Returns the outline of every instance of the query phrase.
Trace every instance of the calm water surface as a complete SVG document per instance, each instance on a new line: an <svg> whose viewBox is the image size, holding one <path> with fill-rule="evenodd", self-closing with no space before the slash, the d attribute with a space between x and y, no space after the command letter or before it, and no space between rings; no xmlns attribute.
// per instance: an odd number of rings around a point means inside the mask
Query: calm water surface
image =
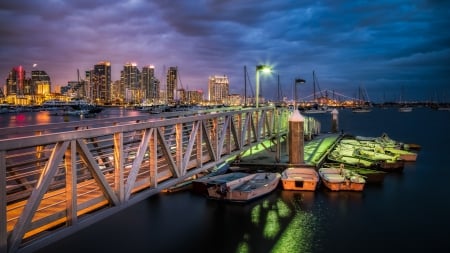
<svg viewBox="0 0 450 253"><path fill-rule="evenodd" d="M400 113L393 109L376 109L370 113L356 114L348 110L339 110L339 129L350 134L376 137L386 132L393 139L409 143L416 143L421 145L417 162L407 164L402 174L388 174L381 183L366 185L364 192L330 192L324 189L313 192L293 192L278 190L265 197L246 204L235 204L218 202L190 192L164 193L154 196L49 246L38 252L225 252L388 252L450 252L450 133L450 112L433 110L425 108L416 108L410 113ZM322 131L331 130L331 114L315 115L322 123ZM21 124L18 117L14 124Z"/></svg>

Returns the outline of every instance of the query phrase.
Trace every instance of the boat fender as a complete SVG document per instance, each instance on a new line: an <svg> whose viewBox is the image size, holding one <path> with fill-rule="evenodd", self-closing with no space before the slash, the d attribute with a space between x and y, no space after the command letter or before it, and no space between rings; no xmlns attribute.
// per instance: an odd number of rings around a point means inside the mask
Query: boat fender
<svg viewBox="0 0 450 253"><path fill-rule="evenodd" d="M227 195L226 194L228 190L228 186L227 188L226 184L221 184L219 190L219 194L223 195Z"/></svg>

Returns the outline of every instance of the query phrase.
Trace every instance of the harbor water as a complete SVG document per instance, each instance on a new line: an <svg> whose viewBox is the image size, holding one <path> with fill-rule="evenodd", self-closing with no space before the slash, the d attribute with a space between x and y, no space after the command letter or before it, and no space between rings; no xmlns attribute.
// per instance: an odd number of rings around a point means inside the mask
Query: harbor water
<svg viewBox="0 0 450 253"><path fill-rule="evenodd" d="M321 187L315 192L302 192L284 191L280 188L269 195L245 204L226 203L207 199L203 196L187 191L160 193L46 247L38 251L42 253L71 252L212 252L220 253L243 252L287 252L334 252L450 252L450 112L434 110L427 108L415 108L412 112L402 113L393 108L385 109L377 108L368 113L355 113L346 109L339 110L338 129L348 134L372 137L377 137L385 133L391 138L402 142L419 144L421 148L416 162L407 163L402 173L389 173L378 183L366 184L364 192L331 192ZM38 112L10 115L0 115L0 127L42 123ZM324 132L331 130L331 113L307 115L320 119ZM108 109L100 114L111 115L133 113L137 112L114 109ZM49 117L47 123L66 119Z"/></svg>

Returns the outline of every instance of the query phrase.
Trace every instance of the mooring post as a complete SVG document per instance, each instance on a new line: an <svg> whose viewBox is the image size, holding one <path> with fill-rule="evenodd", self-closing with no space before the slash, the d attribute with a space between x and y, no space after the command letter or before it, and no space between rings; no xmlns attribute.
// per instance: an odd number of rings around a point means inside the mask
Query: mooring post
<svg viewBox="0 0 450 253"><path fill-rule="evenodd" d="M336 108L334 108L331 113L332 115L332 127L331 131L332 133L336 133L338 132L337 128L338 130L338 112Z"/></svg>
<svg viewBox="0 0 450 253"><path fill-rule="evenodd" d="M289 147L289 164L304 164L304 117L300 114L299 110L294 110L289 119L289 131L288 135Z"/></svg>

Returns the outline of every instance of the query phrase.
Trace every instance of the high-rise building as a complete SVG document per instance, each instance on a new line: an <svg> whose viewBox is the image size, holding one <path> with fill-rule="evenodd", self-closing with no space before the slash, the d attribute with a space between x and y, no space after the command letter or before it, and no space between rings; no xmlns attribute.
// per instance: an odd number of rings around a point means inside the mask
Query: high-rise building
<svg viewBox="0 0 450 253"><path fill-rule="evenodd" d="M166 91L167 99L167 103L175 103L175 95L178 88L177 85L178 76L178 72L177 67L169 67L169 69L167 72L167 76L166 81L167 79Z"/></svg>
<svg viewBox="0 0 450 253"><path fill-rule="evenodd" d="M214 75L216 76L211 76L209 77L208 86L208 100L212 103L219 104L223 104L227 103L227 99L229 94L229 82L228 77L224 75L225 76Z"/></svg>
<svg viewBox="0 0 450 253"><path fill-rule="evenodd" d="M24 95L25 91L24 90L26 82L25 77L25 71L23 67L21 66L17 66L12 69L9 73L8 77L6 80L6 86L7 86L6 90L7 96L12 95Z"/></svg>
<svg viewBox="0 0 450 253"><path fill-rule="evenodd" d="M93 101L97 104L111 104L111 64L109 61L99 62L99 63L95 65L93 71L91 75L91 81L92 97Z"/></svg>
<svg viewBox="0 0 450 253"><path fill-rule="evenodd" d="M33 88L33 94L31 95L45 96L49 95L51 92L51 80L47 73L45 71L41 70L34 70L32 71L31 72L31 85Z"/></svg>
<svg viewBox="0 0 450 253"><path fill-rule="evenodd" d="M123 68L121 72L121 85L124 89L124 94L126 94L125 98L126 102L134 104L135 103L140 103L143 98L143 93L140 80L141 79L141 75L136 63L126 63Z"/></svg>
<svg viewBox="0 0 450 253"><path fill-rule="evenodd" d="M201 90L190 90L186 92L186 102L191 105L195 105L199 104L203 102L203 91Z"/></svg>
<svg viewBox="0 0 450 253"><path fill-rule="evenodd" d="M156 79L155 74L155 69L153 65L149 65L151 66L147 66L143 67L142 72L142 86L145 93L145 99L149 101L150 102L155 103L159 101L159 97L160 83L158 79Z"/></svg>

